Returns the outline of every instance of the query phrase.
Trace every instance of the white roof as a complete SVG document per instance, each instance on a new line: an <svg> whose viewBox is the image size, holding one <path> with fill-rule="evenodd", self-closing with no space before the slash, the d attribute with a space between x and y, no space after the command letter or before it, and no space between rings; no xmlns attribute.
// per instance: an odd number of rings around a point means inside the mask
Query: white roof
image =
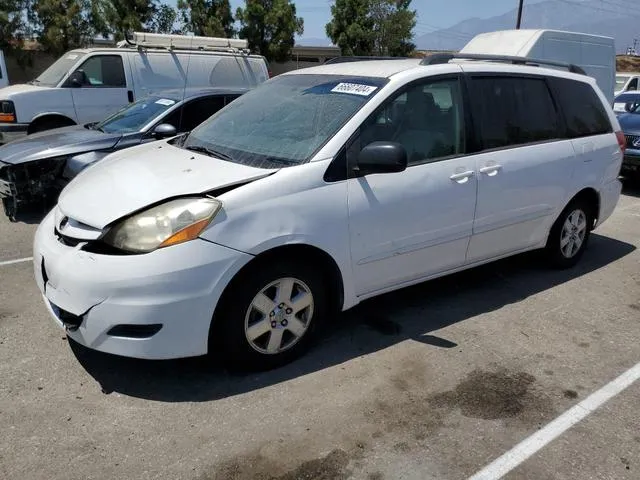
<svg viewBox="0 0 640 480"><path fill-rule="evenodd" d="M346 75L378 77L387 78L397 73L415 68L420 66L421 57L416 59L398 60L371 60L330 64L290 71L282 75L308 74Z"/></svg>

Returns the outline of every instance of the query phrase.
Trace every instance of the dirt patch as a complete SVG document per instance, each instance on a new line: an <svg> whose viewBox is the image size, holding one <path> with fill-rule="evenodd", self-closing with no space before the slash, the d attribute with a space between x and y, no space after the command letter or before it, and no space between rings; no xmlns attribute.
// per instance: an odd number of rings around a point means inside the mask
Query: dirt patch
<svg viewBox="0 0 640 480"><path fill-rule="evenodd" d="M214 470L200 477L200 480L346 480L350 474L346 469L352 457L345 451L337 448L323 457L306 461L292 470L278 473L281 469L277 462L266 458L262 455L256 454L234 458L214 468Z"/></svg>
<svg viewBox="0 0 640 480"><path fill-rule="evenodd" d="M411 449L410 445L406 442L399 442L394 445L393 448L396 452L401 453L408 453Z"/></svg>
<svg viewBox="0 0 640 480"><path fill-rule="evenodd" d="M581 342L577 344L579 345L578 346L582 348L587 348L591 345L587 342Z"/></svg>
<svg viewBox="0 0 640 480"><path fill-rule="evenodd" d="M384 477L382 473L378 471L379 472L374 472L369 474L367 478L369 480L383 480Z"/></svg>
<svg viewBox="0 0 640 480"><path fill-rule="evenodd" d="M574 390L564 390L563 393L563 395L565 398L574 399L578 397L578 393Z"/></svg>
<svg viewBox="0 0 640 480"><path fill-rule="evenodd" d="M548 414L553 411L551 400L534 388L536 377L524 372L510 372L503 368L492 371L473 370L454 390L435 395L429 400L432 407L452 409L458 408L464 416L488 420L513 418L517 417L524 420L532 416L537 417Z"/></svg>

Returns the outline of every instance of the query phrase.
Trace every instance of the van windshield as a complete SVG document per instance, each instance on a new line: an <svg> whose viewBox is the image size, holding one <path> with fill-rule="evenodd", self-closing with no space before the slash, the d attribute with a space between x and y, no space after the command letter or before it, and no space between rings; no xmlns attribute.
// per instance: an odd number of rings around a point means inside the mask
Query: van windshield
<svg viewBox="0 0 640 480"><path fill-rule="evenodd" d="M306 162L359 110L377 93L388 80L375 77L350 77L335 75L297 74L278 76L264 83L235 100L192 131L181 147L204 152L228 160L260 168L275 168L300 164Z"/></svg>
<svg viewBox="0 0 640 480"><path fill-rule="evenodd" d="M86 55L85 53L74 51L70 51L61 57L35 79L31 83L41 86L56 87L59 83L69 71L80 59Z"/></svg>
<svg viewBox="0 0 640 480"><path fill-rule="evenodd" d="M164 96L149 96L127 106L91 128L108 133L128 133L137 132L147 124L177 103L179 100L175 98Z"/></svg>

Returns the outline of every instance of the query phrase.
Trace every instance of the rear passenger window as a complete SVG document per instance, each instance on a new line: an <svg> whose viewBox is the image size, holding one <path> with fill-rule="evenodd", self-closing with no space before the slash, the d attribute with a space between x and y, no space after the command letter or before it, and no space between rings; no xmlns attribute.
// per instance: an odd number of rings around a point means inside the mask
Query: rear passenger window
<svg viewBox="0 0 640 480"><path fill-rule="evenodd" d="M592 135L602 134L612 132L612 128L607 114L600 99L589 84L577 81L565 79L555 78L553 80L558 92L558 98L562 108L567 124L567 133L570 138L574 138Z"/></svg>
<svg viewBox="0 0 640 480"><path fill-rule="evenodd" d="M483 149L492 149L558 139L562 137L559 126L557 111L549 90L544 79L540 78L508 77L495 77L473 77L471 81L472 87L472 102L475 121L480 131Z"/></svg>

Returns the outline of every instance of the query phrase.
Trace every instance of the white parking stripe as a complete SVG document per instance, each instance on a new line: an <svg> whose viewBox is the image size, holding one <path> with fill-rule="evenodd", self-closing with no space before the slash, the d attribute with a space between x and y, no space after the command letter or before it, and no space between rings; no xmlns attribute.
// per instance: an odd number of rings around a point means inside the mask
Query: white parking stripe
<svg viewBox="0 0 640 480"><path fill-rule="evenodd" d="M492 462L480 471L469 478L469 480L488 480L499 479L515 468L570 428L593 412L609 400L617 395L640 378L640 362L615 379L555 419L540 430L533 434Z"/></svg>
<svg viewBox="0 0 640 480"><path fill-rule="evenodd" d="M15 264L33 261L33 257L24 257L26 258L22 258L13 260L4 261L0 261L0 266L10 265Z"/></svg>

